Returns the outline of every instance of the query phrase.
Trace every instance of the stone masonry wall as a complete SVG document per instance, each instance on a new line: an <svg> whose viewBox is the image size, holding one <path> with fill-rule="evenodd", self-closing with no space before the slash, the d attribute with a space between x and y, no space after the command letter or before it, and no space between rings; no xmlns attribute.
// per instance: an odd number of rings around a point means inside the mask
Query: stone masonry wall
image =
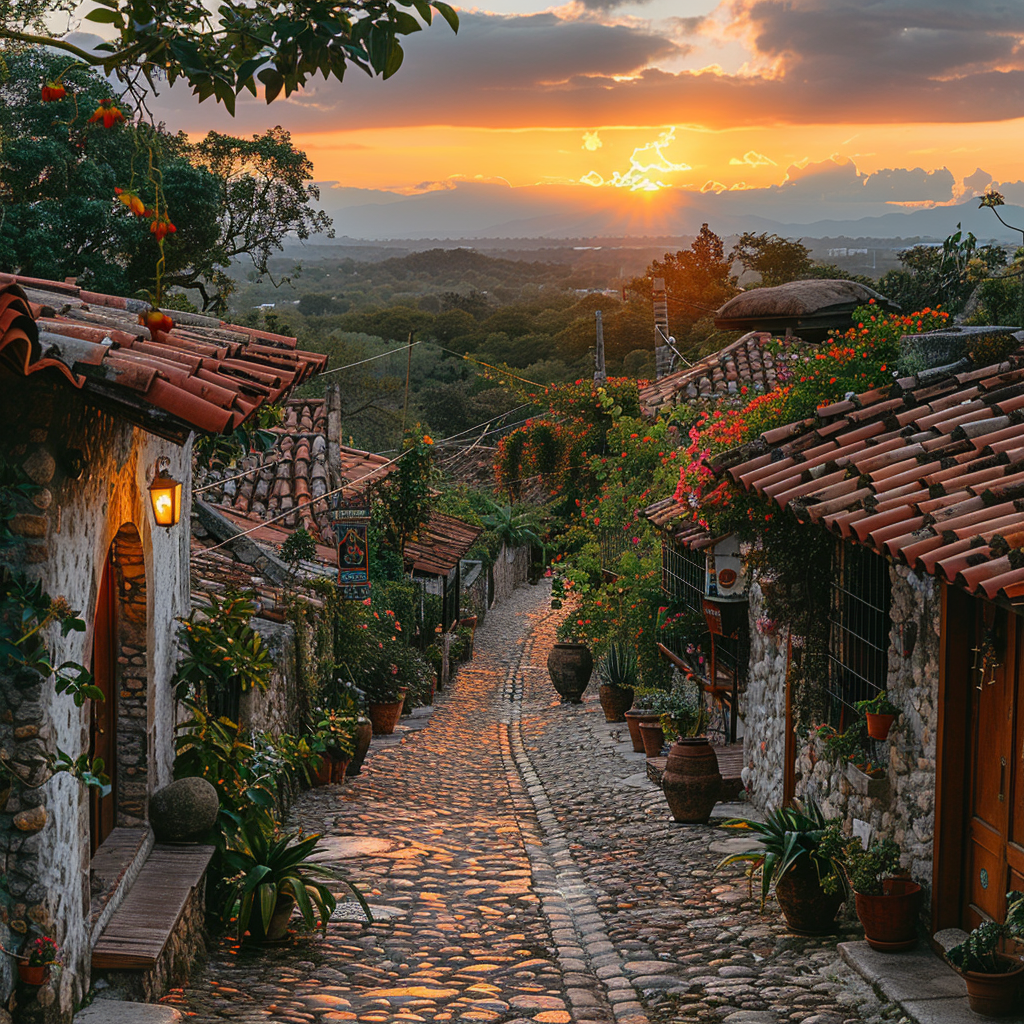
<svg viewBox="0 0 1024 1024"><path fill-rule="evenodd" d="M20 467L35 487L10 525L20 541L4 554L5 564L38 580L53 597L63 597L87 622L86 632L53 637L56 659L91 663L94 613L106 554L115 541L120 599L119 732L123 731L119 825L142 819L148 793L172 780L174 697L170 683L177 660L175 618L188 612L188 527L169 529L153 527L147 490L158 456L168 456L172 476L188 481L191 453L86 405L72 388L36 378L0 381L0 454L9 465ZM9 949L38 934L52 934L62 946L65 963L51 1009L69 1018L72 1005L88 991L90 976L89 801L84 787L64 773L47 781L46 755L58 747L74 758L89 751L91 706L80 707L36 676L0 675L0 749L31 789L16 785L0 816L0 853L6 862L7 892L0 892L0 944ZM0 1001L12 993L11 960L0 957Z"/></svg>
<svg viewBox="0 0 1024 1024"><path fill-rule="evenodd" d="M242 694L240 704L240 721L244 729L279 735L283 733L298 733L304 704L299 697L299 671L297 661L295 629L290 622L279 623L255 617L251 621L251 626L261 637L273 662L270 684L265 692L254 689Z"/></svg>
<svg viewBox="0 0 1024 1024"><path fill-rule="evenodd" d="M827 815L867 821L878 834L893 836L905 852L904 865L926 889L931 881L934 815L940 611L940 591L932 577L917 574L902 566L890 566L891 600L887 687L889 697L901 710L886 742L876 744L875 759L887 764L888 783L870 785L869 794L855 791L845 762L835 765L822 758L823 741L799 736L796 775L796 797L814 794ZM750 613L751 654L748 686L743 710L746 733L744 779L750 800L760 810L777 806L782 802L785 743L786 630L782 627L775 636L763 632L761 591L755 583L751 588Z"/></svg>
<svg viewBox="0 0 1024 1024"><path fill-rule="evenodd" d="M492 568L494 584L492 606L501 604L508 600L516 588L527 581L530 565L530 545L526 545L511 549L503 546Z"/></svg>

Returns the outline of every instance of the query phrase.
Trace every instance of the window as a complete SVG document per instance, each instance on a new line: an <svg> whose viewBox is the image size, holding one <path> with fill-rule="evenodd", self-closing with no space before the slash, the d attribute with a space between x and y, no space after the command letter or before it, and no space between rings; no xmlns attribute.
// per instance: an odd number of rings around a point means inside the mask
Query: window
<svg viewBox="0 0 1024 1024"><path fill-rule="evenodd" d="M891 586L887 562L881 556L863 547L840 542L836 552L832 579L830 617L829 665L827 690L829 722L839 728L844 727L854 713L853 706L857 701L869 699L885 688L887 677L890 620Z"/></svg>
<svg viewBox="0 0 1024 1024"><path fill-rule="evenodd" d="M688 609L699 612L702 610L702 600L705 592L706 556L703 551L693 551L667 540L662 543L663 565L662 588L668 597L682 601Z"/></svg>

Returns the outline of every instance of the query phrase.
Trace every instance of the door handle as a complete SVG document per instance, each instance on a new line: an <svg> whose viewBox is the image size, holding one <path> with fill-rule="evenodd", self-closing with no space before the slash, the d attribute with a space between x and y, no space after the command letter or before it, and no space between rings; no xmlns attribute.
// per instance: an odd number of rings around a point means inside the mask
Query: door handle
<svg viewBox="0 0 1024 1024"><path fill-rule="evenodd" d="M1002 803L1005 799L1005 781L1006 759L1005 757L1000 757L1000 777L998 799Z"/></svg>

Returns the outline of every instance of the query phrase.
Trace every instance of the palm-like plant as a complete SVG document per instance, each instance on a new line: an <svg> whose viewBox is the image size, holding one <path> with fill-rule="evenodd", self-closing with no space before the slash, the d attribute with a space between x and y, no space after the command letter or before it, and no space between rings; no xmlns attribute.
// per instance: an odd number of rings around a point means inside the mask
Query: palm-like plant
<svg viewBox="0 0 1024 1024"><path fill-rule="evenodd" d="M816 870L819 883L835 877L842 891L846 891L845 877L842 872L841 851L821 843L831 822L826 818L816 801L809 797L803 809L797 805L779 808L767 813L764 822L741 818L725 821L725 827L749 830L756 833L761 849L730 854L716 866L716 870L735 862L749 862L751 875L760 871L762 908L777 883L801 858L807 858Z"/></svg>
<svg viewBox="0 0 1024 1024"><path fill-rule="evenodd" d="M489 529L494 532L500 542L508 548L512 548L530 544L540 547L542 542L538 534L535 513L531 510L515 510L511 504L501 505L493 503L490 512L481 516L480 521Z"/></svg>
<svg viewBox="0 0 1024 1024"><path fill-rule="evenodd" d="M289 906L293 899L307 927L314 928L318 922L324 934L338 900L322 878L338 878L350 888L371 922L372 915L364 898L354 884L341 876L338 870L307 860L315 852L321 838L319 834L302 837L301 833L269 834L257 825L242 825L223 857L227 869L235 874L225 901L225 916L236 913L237 938L241 939L251 924L263 926L260 931L269 938L271 920L280 905Z"/></svg>

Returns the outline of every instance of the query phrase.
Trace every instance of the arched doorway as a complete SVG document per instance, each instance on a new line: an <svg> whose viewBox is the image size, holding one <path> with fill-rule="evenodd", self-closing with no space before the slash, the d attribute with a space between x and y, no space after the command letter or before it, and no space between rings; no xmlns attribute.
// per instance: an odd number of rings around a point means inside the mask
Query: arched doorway
<svg viewBox="0 0 1024 1024"><path fill-rule="evenodd" d="M145 823L148 792L149 722L148 692L147 609L144 551L137 527L127 522L116 533L104 564L98 592L93 635L93 676L106 699L92 702L90 754L103 758L111 784L103 790L93 789L90 794L90 828L91 848L94 853L115 827L139 827Z"/></svg>

